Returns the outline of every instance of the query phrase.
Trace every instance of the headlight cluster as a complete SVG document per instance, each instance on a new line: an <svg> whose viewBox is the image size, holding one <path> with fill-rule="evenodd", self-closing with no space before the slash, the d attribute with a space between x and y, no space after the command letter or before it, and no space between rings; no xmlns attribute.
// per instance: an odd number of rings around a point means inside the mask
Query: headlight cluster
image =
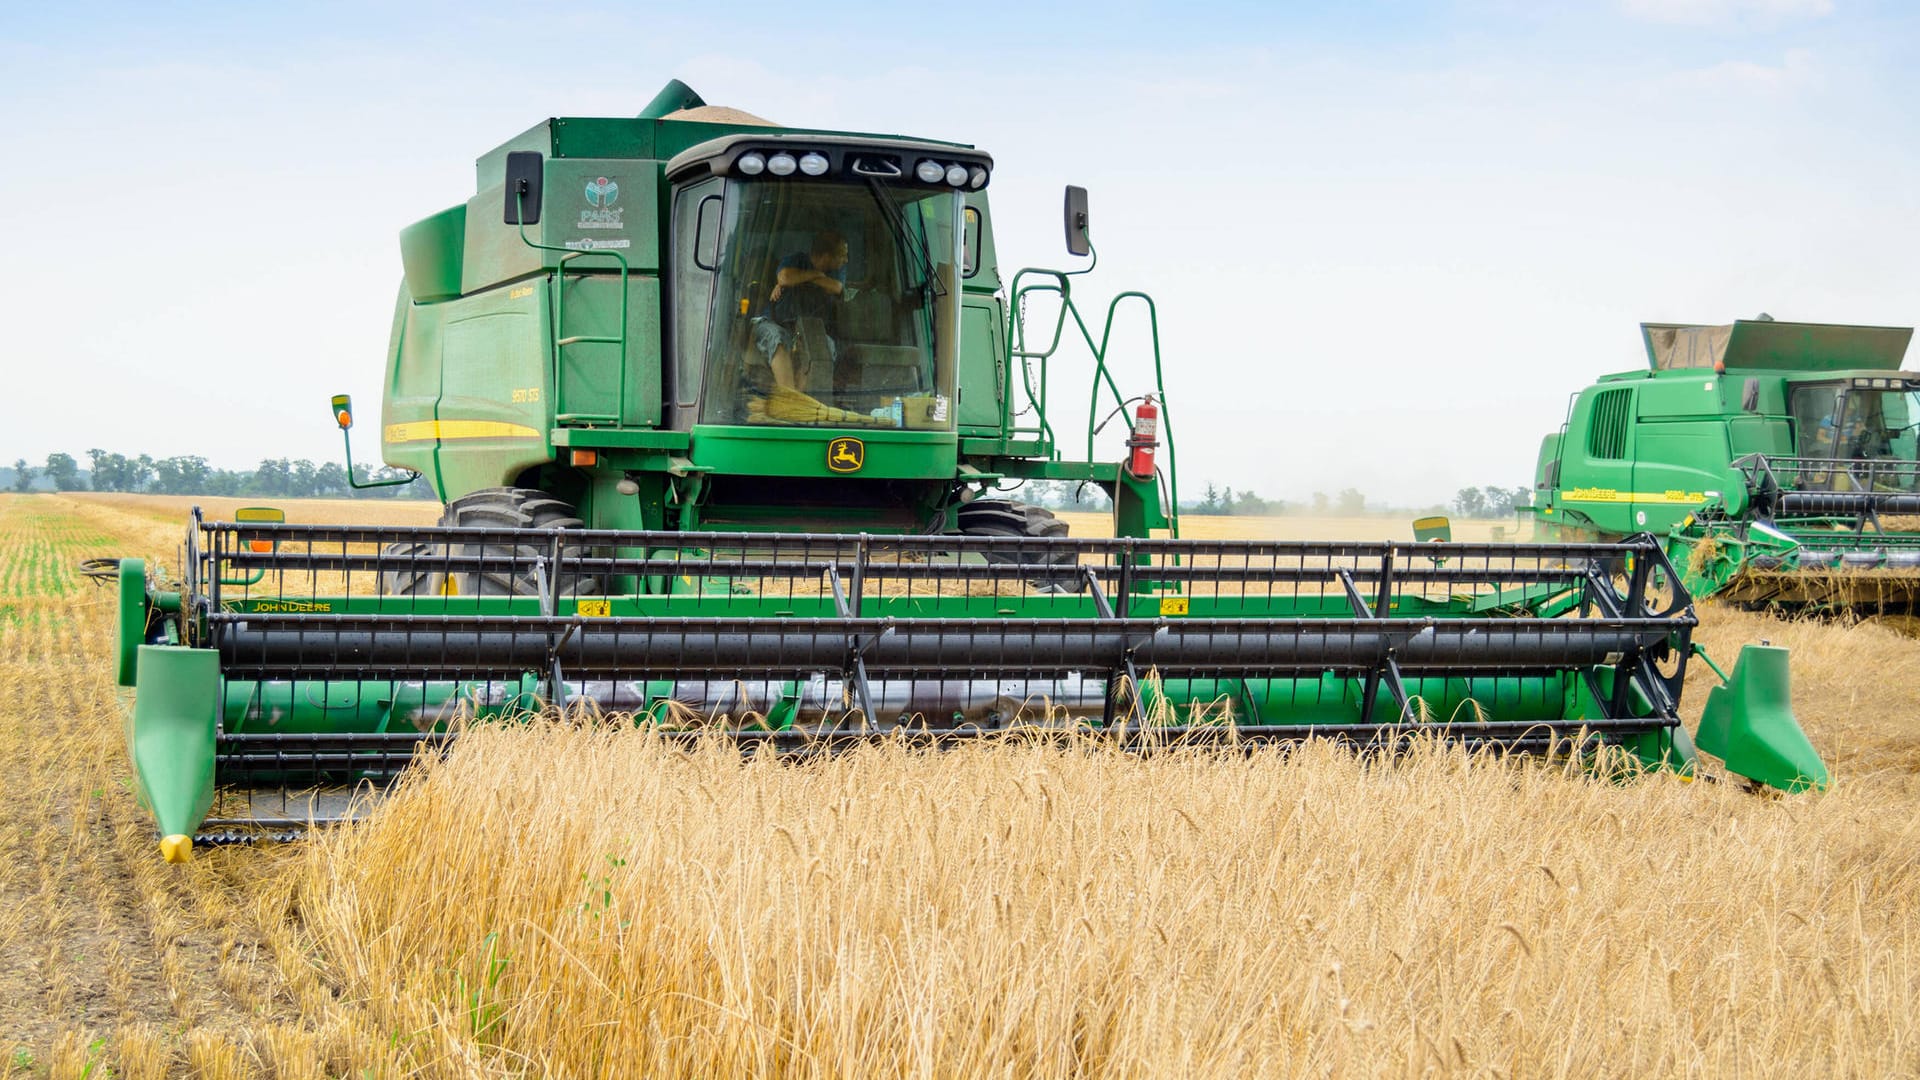
<svg viewBox="0 0 1920 1080"><path fill-rule="evenodd" d="M960 163L944 163L930 159L923 159L917 164L915 172L918 179L928 184L943 182L955 188L963 187L976 190L984 186L988 178L988 172L983 166L970 166Z"/></svg>
<svg viewBox="0 0 1920 1080"><path fill-rule="evenodd" d="M734 160L734 168L741 176L756 177L766 173L776 177L788 177L797 173L809 177L822 177L831 169L831 160L819 151L790 152L785 150L768 151L750 150ZM924 158L915 165L913 175L923 183L934 184L943 183L954 188L978 190L985 186L989 178L988 168L976 164L943 162Z"/></svg>

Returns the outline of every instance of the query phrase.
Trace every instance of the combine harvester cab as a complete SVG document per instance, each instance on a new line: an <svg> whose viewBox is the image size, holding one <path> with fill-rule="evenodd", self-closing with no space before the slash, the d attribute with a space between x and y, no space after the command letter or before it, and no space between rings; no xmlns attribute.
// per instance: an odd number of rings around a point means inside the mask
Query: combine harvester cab
<svg viewBox="0 0 1920 1080"><path fill-rule="evenodd" d="M122 681L136 687L127 734L142 797L155 813L169 859L244 825L290 830L347 812L343 790L387 784L420 750L442 747L473 721L512 722L551 708L616 714L687 740L699 733L806 757L878 737L942 745L1019 728L1044 738L1103 737L1133 749L1326 737L1389 746L1413 733L1691 771L1695 752L1676 710L1696 619L1657 542L1642 535L1599 546L1181 541L1171 415L1151 298L1123 292L1088 319L1074 300L1075 270L998 271L988 196L994 160L965 144L777 126L705 103L673 82L638 117L549 119L479 158L475 195L408 228L382 404L382 460L427 479L446 507L436 528L290 525L268 514L191 525L182 582L150 582L136 562L122 564ZM1714 733L1760 780L1791 789L1826 780L1784 706L1784 685L1729 695ZM1049 408L1050 369L1076 333L1093 358L1083 458L1064 458ZM1113 538L1069 538L1065 521L1006 494L1024 480L1091 484L1111 500ZM1152 372L1124 394L1106 358L1117 317L1138 308L1150 333ZM1068 187L1062 219L1070 255L1092 255L1086 192ZM1131 411L1123 444L1095 454L1103 419ZM1736 668L1734 685L1784 680L1784 669ZM331 407L343 433L354 423L344 394Z"/></svg>
<svg viewBox="0 0 1920 1080"><path fill-rule="evenodd" d="M1912 614L1920 589L1920 374L1900 370L1912 332L1907 328L1790 323L1763 318L1725 326L1642 324L1649 370L1606 377L1573 397L1565 424L1542 443L1531 508L1539 535L1607 541L1647 530L1666 537L1669 557L1695 596L1715 596L1744 606L1866 614Z"/></svg>

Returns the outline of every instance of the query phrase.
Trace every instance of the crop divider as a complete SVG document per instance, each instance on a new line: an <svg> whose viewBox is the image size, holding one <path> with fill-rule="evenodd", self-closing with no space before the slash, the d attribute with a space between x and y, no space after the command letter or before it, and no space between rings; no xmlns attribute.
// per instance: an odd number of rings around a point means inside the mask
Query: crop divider
<svg viewBox="0 0 1920 1080"><path fill-rule="evenodd" d="M1144 727L1146 719L1141 698L1141 687L1134 655L1134 643L1126 642L1122 653L1120 665L1110 671L1102 713L1103 722L1111 722L1116 698L1119 692L1120 677L1124 674L1129 695L1127 714L1122 722ZM1115 608L1100 586L1098 575L1092 566L1081 566L1081 572L1100 619L1118 622Z"/></svg>
<svg viewBox="0 0 1920 1080"><path fill-rule="evenodd" d="M871 726L878 722L873 706L871 690L866 671L865 659L870 643L857 632L850 635L847 661L843 661L843 670L849 670L853 677L857 698L867 724ZM837 564L830 563L825 567L836 609L842 619L852 623L858 619L858 610L849 600L847 592L843 587ZM855 576L857 581L858 570L856 562Z"/></svg>

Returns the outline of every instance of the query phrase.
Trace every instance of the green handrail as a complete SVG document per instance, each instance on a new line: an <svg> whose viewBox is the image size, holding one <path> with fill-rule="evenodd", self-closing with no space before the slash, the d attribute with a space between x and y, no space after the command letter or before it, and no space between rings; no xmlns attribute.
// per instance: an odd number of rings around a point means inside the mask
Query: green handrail
<svg viewBox="0 0 1920 1080"><path fill-rule="evenodd" d="M1040 450L1052 461L1060 457L1046 412L1048 362L1059 348L1069 313L1096 362L1090 392L1085 454L1091 462L1102 385L1108 390L1116 409L1123 410L1126 403L1106 362L1119 307L1134 298L1146 305L1154 364L1154 391L1160 405L1160 425L1166 449L1167 513L1172 533L1178 535L1177 463L1158 332L1157 306L1148 294L1134 289L1120 293L1111 299L1102 331L1097 342L1073 300L1068 277L1092 270L1092 263L1085 270L1067 271L1025 267L1014 274L1006 362L1001 396L1001 429L1005 440L1030 433L1041 438ZM1062 298L1050 340L1043 349L1028 349L1022 301L1031 294L1056 293ZM1038 395L1028 379L1021 379L1028 399L1037 411L1038 427L1016 428L1013 415L1013 367L1018 359L1024 374L1036 360L1039 368ZM1028 275L1047 277L1050 281L1022 284Z"/></svg>
<svg viewBox="0 0 1920 1080"><path fill-rule="evenodd" d="M627 399L627 340L630 294L629 285L630 267L625 256L614 250L583 250L531 241L525 233L524 192L516 192L518 232L522 243L537 250L563 253L556 266L552 333L554 337L553 366L555 422L605 423L620 424L621 411ZM560 336L564 329L565 268L568 262L577 258L605 255L618 262L620 302L619 334L615 336L601 335L582 335ZM562 383L564 368L561 355L565 347L577 344L613 344L618 346L618 392L613 413L561 413L557 411L561 402L566 400Z"/></svg>

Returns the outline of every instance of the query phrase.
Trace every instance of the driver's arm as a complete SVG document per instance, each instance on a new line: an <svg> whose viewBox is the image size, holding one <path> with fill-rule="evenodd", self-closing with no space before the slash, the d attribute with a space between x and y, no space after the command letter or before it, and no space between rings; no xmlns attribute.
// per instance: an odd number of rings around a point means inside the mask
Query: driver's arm
<svg viewBox="0 0 1920 1080"><path fill-rule="evenodd" d="M832 295L842 295L843 285L839 280L816 269L795 267L783 267L778 270L776 277L777 285L784 288L811 284L816 285Z"/></svg>

